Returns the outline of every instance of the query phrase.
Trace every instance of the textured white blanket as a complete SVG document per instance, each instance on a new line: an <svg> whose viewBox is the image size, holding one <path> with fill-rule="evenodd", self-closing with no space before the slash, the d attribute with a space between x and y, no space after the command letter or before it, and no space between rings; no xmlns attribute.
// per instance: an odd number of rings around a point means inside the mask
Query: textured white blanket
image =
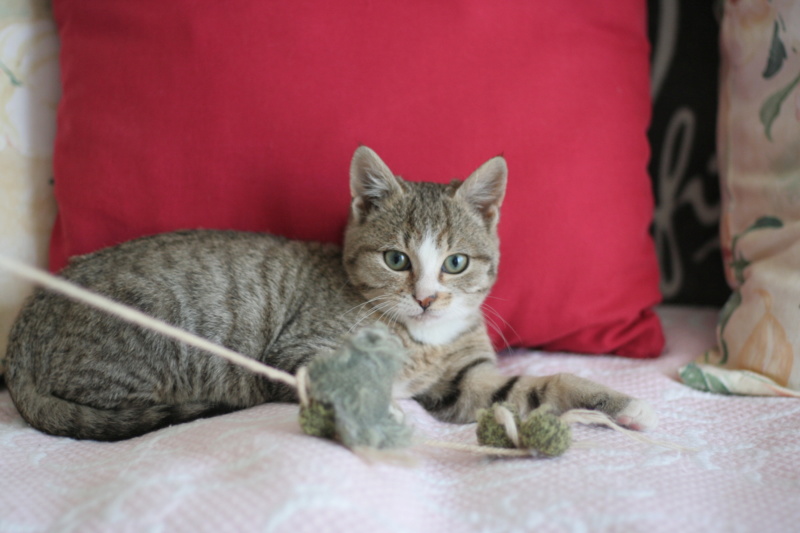
<svg viewBox="0 0 800 533"><path fill-rule="evenodd" d="M566 371L591 378L651 402L660 415L661 425L648 436L699 450L688 452L640 444L606 428L574 427L575 442L592 442L593 448L574 448L558 459L495 459L419 446L407 454L417 460L414 466L367 462L338 445L302 435L297 425L297 405L271 405L173 427L121 443L82 442L46 436L24 425L4 389L0 395L0 531L211 531L344 532L571 531L680 532L699 531L793 531L800 525L800 399L728 397L694 391L675 381L676 369L713 344L714 311L668 307L661 310L669 341L663 358L649 361L526 352L503 356L502 367L509 373L543 374ZM456 426L436 422L412 401L403 404L419 438L474 443L474 425Z"/></svg>

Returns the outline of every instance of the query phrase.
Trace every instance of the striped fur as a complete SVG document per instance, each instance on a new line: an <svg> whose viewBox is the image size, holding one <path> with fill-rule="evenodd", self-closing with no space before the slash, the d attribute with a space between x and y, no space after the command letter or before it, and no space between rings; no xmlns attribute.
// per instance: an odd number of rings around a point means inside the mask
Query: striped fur
<svg viewBox="0 0 800 533"><path fill-rule="evenodd" d="M268 364L293 372L316 355L336 348L344 335L379 320L390 326L412 354L395 389L400 396L414 397L436 417L453 422L472 422L477 409L498 401L512 401L524 412L546 402L559 408L584 407L600 409L633 426L645 426L653 420L650 410L640 402L596 384L568 375L541 377L500 375L480 308L497 275L499 248L496 230L506 182L506 165L502 158L491 159L465 181L443 185L409 182L394 176L375 153L364 147L357 149L351 167L352 205L343 248L253 233L199 230L170 233L139 239L74 260L62 273L66 278ZM42 290L36 290L22 310L12 330L8 350L7 386L19 411L32 426L55 435L104 440L128 438L168 425L273 401L295 401L294 392L230 364ZM463 272L448 272L444 262L455 253L469 257ZM398 252L408 260L390 268L385 253Z"/></svg>

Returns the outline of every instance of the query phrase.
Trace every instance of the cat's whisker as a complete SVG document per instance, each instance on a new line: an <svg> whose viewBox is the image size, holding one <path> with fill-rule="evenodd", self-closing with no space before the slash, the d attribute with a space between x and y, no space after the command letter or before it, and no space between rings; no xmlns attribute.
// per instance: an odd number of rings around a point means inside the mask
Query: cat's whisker
<svg viewBox="0 0 800 533"><path fill-rule="evenodd" d="M487 313L484 313L484 317L492 328L499 334L506 348L510 348L512 347L505 335L504 335L501 327L494 319L498 319L510 329L517 339L520 339L519 335L513 327L503 318L501 314L488 304L484 302L483 307ZM490 312L493 316L488 315Z"/></svg>
<svg viewBox="0 0 800 533"><path fill-rule="evenodd" d="M384 309L391 307L394 303L391 301L385 301L371 308L368 313L367 313L353 324L348 331L348 334L352 333L362 322L368 318L376 313L380 312L382 313Z"/></svg>
<svg viewBox="0 0 800 533"><path fill-rule="evenodd" d="M503 332L503 327L498 323L498 319L509 328L519 340L519 337L517 333L511 325L506 321L503 318L497 311L490 307L486 308L487 313L484 313L484 317L487 321L492 329L494 329L502 339L505 348L511 348L511 344Z"/></svg>
<svg viewBox="0 0 800 533"><path fill-rule="evenodd" d="M390 294L383 294L385 295L380 295L362 303L352 307L346 311L341 314L340 317L343 317L353 311L364 307L374 302L381 300L386 300L391 298L393 296Z"/></svg>
<svg viewBox="0 0 800 533"><path fill-rule="evenodd" d="M389 324L390 328L394 328L401 316L401 309L398 303L390 312L391 312Z"/></svg>
<svg viewBox="0 0 800 533"><path fill-rule="evenodd" d="M518 340L522 340L518 333L512 325L506 320L503 317L498 311L488 304L484 304L487 311L489 311L500 320L502 321L505 326L507 326Z"/></svg>
<svg viewBox="0 0 800 533"><path fill-rule="evenodd" d="M364 318L374 313L376 308L380 308L391 300L391 295L381 295L359 305L353 307L346 312L341 314L340 317L343 317L354 310L358 309L356 320L359 322ZM373 304L376 302L380 302L379 304L371 307L364 308L369 305Z"/></svg>
<svg viewBox="0 0 800 533"><path fill-rule="evenodd" d="M500 327L497 324L490 316L484 315L484 320L488 326L499 334L502 340L505 347L509 348L510 346Z"/></svg>
<svg viewBox="0 0 800 533"><path fill-rule="evenodd" d="M388 293L386 294L382 294L374 297L362 303L357 305L350 308L347 312L349 312L353 310L370 304L378 301L390 299L392 295Z"/></svg>
<svg viewBox="0 0 800 533"><path fill-rule="evenodd" d="M393 301L388 302L388 305L381 306L381 315L385 318L385 322L390 329L393 329L397 322L400 316L400 303Z"/></svg>
<svg viewBox="0 0 800 533"><path fill-rule="evenodd" d="M389 329L394 329L398 322L402 314L399 305L396 305L383 314L387 319L387 325L391 328Z"/></svg>
<svg viewBox="0 0 800 533"><path fill-rule="evenodd" d="M395 304L386 314L388 315L389 323L392 327L397 324L402 315L402 309L399 303L395 303Z"/></svg>
<svg viewBox="0 0 800 533"><path fill-rule="evenodd" d="M358 328L359 325L366 320L371 316L380 311L380 307L371 308L370 312L361 317L354 323L352 325L348 330L348 335Z"/></svg>

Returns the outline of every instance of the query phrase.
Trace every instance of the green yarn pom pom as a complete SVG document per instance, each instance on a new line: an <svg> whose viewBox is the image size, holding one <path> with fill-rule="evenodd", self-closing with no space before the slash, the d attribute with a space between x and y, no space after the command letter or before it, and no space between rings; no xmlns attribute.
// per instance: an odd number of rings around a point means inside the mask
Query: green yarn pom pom
<svg viewBox="0 0 800 533"><path fill-rule="evenodd" d="M492 408L479 410L477 414L477 439L480 445L499 448L514 448L516 447L507 434L505 427L496 420L494 411L496 404L491 407ZM515 409L508 404L498 404L506 408L513 414L513 416L516 426L519 427L520 423L519 417Z"/></svg>
<svg viewBox="0 0 800 533"><path fill-rule="evenodd" d="M546 456L559 456L566 452L571 444L571 428L558 416L550 405L544 405L531 412L524 422L520 422L520 418L516 409L511 404L502 404L494 404L491 408L479 410L477 414L477 439L480 445L498 448L517 448L508 434L505 425L498 420L508 419L510 415L516 428L520 449L534 450Z"/></svg>
<svg viewBox="0 0 800 533"><path fill-rule="evenodd" d="M570 426L558 417L550 406L544 405L533 411L529 415L519 428L520 445L524 448L534 449L548 456L559 456L566 452L570 447L572 440L571 430Z"/></svg>
<svg viewBox="0 0 800 533"><path fill-rule="evenodd" d="M333 408L321 402L311 400L308 406L301 406L299 414L299 421L302 431L309 435L327 439L335 440L336 436L335 414Z"/></svg>

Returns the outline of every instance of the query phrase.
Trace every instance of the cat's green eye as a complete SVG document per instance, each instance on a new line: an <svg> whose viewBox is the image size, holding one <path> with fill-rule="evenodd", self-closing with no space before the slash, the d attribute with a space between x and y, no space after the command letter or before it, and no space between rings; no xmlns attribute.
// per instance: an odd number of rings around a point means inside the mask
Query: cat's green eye
<svg viewBox="0 0 800 533"><path fill-rule="evenodd" d="M450 274L460 274L466 269L469 263L469 259L467 255L463 254L453 254L446 258L442 266L443 271Z"/></svg>
<svg viewBox="0 0 800 533"><path fill-rule="evenodd" d="M411 266L410 260L406 254L396 250L391 250L384 253L384 260L391 270L400 271L408 270Z"/></svg>

